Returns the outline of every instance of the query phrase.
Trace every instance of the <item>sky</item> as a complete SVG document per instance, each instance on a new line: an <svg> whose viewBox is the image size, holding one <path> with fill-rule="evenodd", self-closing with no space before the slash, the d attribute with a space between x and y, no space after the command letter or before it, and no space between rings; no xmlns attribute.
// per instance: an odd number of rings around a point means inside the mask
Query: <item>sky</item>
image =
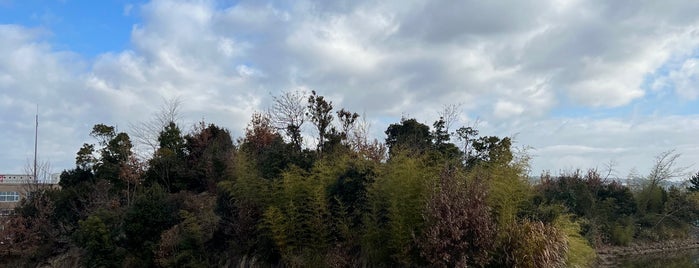
<svg viewBox="0 0 699 268"><path fill-rule="evenodd" d="M239 1L21 0L0 0L0 149L0 173L23 173L34 152L34 115L39 114L39 160L50 164L54 173L74 167L75 154L83 143L95 143L89 135L92 126L102 122L129 133L131 126L151 119L167 99L182 99L180 124L186 129L202 120L228 128L235 138L240 137L253 112L269 109L273 97L287 91L314 90L332 101L335 108L358 112L371 126L371 136L383 141L388 125L408 116L431 126L445 106L456 105L459 115L453 127L477 125L482 135L513 136L517 146L530 148L532 174L592 168L604 169L612 162L616 177L647 173L656 156L671 149L681 154L678 164L697 172L699 164L699 104L699 0L642 1L562 0L462 1L429 0L341 1Z"/></svg>

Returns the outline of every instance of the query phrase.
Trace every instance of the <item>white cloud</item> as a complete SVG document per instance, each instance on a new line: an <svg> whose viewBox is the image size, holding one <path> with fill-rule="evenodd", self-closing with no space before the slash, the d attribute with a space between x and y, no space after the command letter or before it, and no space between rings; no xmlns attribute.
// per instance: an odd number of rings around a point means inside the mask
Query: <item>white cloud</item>
<svg viewBox="0 0 699 268"><path fill-rule="evenodd" d="M699 4L689 1L670 1L660 4L623 1L524 1L498 2L468 1L457 4L449 1L327 1L261 2L171 1L156 0L141 6L124 7L124 15L137 13L143 21L133 27L129 49L102 54L88 60L72 52L59 51L41 38L52 29L30 29L19 26L0 26L0 125L25 134L32 125L13 126L12 122L31 120L36 99L46 108L46 124L58 122L68 127L55 126L56 138L70 141L46 144L67 166L93 123L117 124L123 128L156 110L162 99L178 96L185 101L183 111L189 123L203 119L229 128L238 136L254 110L262 110L270 103L269 93L296 88L312 89L329 98L336 106L367 114L378 136L386 126L406 114L428 124L435 120L442 105L462 103L465 118L482 118L483 134L506 135L520 133L519 142L539 148L534 166L552 169L559 165L596 164L602 154L616 159L631 155L622 165L629 166L670 147L695 148L698 143L684 137L694 135L699 124L693 116L631 115L612 118L570 118L552 113L570 106L593 112L615 107L625 107L648 96L643 83L655 84L654 89L672 87L678 96L694 101L698 96L696 59L687 59L699 46ZM661 68L669 68L668 75L647 79ZM23 156L26 147L12 153ZM8 117L15 110L22 111L15 117Z"/></svg>
<svg viewBox="0 0 699 268"><path fill-rule="evenodd" d="M686 60L678 70L674 70L670 72L669 77L670 80L674 86L675 90L679 96L688 100L695 100L699 95L699 59L693 58Z"/></svg>

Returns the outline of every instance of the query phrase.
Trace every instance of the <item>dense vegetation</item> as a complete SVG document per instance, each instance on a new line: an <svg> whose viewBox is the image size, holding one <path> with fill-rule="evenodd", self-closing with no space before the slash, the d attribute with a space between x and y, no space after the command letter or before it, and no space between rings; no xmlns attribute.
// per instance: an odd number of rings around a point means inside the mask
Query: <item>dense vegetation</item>
<svg viewBox="0 0 699 268"><path fill-rule="evenodd" d="M202 122L186 135L173 120L160 122L153 153L145 160L136 157L130 136L108 125L96 124L91 133L97 143L84 145L77 153L75 169L63 171L59 189L39 189L23 202L6 224L3 236L5 250L0 253L35 262L77 247L85 267L207 267L245 265L262 266L345 267L349 266L512 267L587 267L595 258L593 246L628 243L639 239L654 240L687 236L697 214L699 173L693 178L694 187L665 189L660 182L670 177L672 155L665 155L642 185L633 189L604 178L594 170L554 176L543 174L540 183L530 184L527 154L515 153L509 137L480 136L475 128L463 127L451 133L449 116L442 117L430 127L411 118L387 126L385 143L368 139L357 114L345 110L333 111L332 103L314 92L307 96L296 92L280 95L268 114L254 114L243 136L234 142L228 130ZM312 124L317 145L305 147L303 131L305 121Z"/></svg>

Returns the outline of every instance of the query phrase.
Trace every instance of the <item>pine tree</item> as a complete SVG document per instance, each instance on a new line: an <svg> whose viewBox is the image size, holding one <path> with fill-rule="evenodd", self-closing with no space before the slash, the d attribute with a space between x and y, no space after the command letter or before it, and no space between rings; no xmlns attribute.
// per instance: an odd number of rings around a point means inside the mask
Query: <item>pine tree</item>
<svg viewBox="0 0 699 268"><path fill-rule="evenodd" d="M699 172L696 173L698 174L693 175L689 181L690 185L691 184L687 189L692 192L694 192L699 191Z"/></svg>

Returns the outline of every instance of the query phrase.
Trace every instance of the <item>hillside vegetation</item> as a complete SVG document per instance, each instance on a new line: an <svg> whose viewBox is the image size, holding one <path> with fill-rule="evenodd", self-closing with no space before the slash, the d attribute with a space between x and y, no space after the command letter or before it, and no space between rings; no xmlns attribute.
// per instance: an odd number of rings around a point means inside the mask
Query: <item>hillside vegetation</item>
<svg viewBox="0 0 699 268"><path fill-rule="evenodd" d="M322 95L290 92L277 96L269 114L253 114L243 137L233 140L228 130L202 122L185 134L175 120L159 120L148 158L137 157L132 137L106 124L95 125L91 132L96 143L86 143L77 151L75 168L62 172L59 189L35 191L10 217L2 233L4 258L18 258L34 264L70 249L78 249L85 267L215 267L240 265L310 267L407 266L452 267L587 267L595 258L594 246L623 245L636 241L686 237L697 218L699 175L694 177L694 186L687 189L661 187L661 182L673 177L674 153L661 154L653 170L638 187L631 188L607 179L595 170L558 175L542 174L540 184L529 183L529 155L515 150L509 137L482 136L474 127L450 128L449 116L440 117L431 127L409 118L387 126L385 142L368 139L365 126L356 113L335 109ZM306 146L302 129L313 128L314 146Z"/></svg>

